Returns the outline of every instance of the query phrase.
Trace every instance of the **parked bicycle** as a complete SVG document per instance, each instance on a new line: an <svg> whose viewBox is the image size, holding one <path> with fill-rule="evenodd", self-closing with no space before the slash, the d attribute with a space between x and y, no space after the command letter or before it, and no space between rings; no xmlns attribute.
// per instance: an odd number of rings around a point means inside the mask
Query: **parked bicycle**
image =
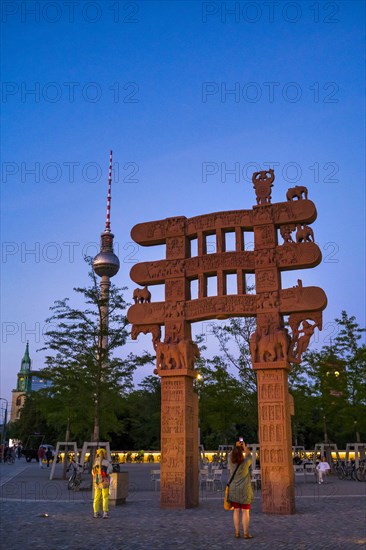
<svg viewBox="0 0 366 550"><path fill-rule="evenodd" d="M111 457L112 463L114 463L118 464L120 461L119 454L117 453L111 453Z"/></svg>
<svg viewBox="0 0 366 550"><path fill-rule="evenodd" d="M336 464L335 470L339 479L342 480L356 480L356 476L355 465L353 462L349 462L339 461Z"/></svg>
<svg viewBox="0 0 366 550"><path fill-rule="evenodd" d="M5 458L5 462L8 464L14 464L15 460L15 455L12 453L7 453L7 454Z"/></svg>
<svg viewBox="0 0 366 550"><path fill-rule="evenodd" d="M144 451L140 451L136 453L133 459L135 463L143 463L144 461Z"/></svg>
<svg viewBox="0 0 366 550"><path fill-rule="evenodd" d="M83 466L79 463L74 461L71 461L67 469L68 473L72 468L72 472L69 478L68 483L68 490L79 490L82 479Z"/></svg>
<svg viewBox="0 0 366 550"><path fill-rule="evenodd" d="M356 479L361 482L365 482L366 480L366 460L364 459L359 462L359 467L355 470Z"/></svg>

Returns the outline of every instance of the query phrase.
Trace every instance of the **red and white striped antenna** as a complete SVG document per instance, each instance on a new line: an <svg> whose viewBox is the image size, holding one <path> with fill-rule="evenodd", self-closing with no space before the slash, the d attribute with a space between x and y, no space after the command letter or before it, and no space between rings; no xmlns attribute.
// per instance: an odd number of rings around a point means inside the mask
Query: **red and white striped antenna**
<svg viewBox="0 0 366 550"><path fill-rule="evenodd" d="M105 232L110 232L110 221L111 201L111 193L112 173L112 150L110 150L109 175L108 173L108 186L107 203L106 224L105 228Z"/></svg>

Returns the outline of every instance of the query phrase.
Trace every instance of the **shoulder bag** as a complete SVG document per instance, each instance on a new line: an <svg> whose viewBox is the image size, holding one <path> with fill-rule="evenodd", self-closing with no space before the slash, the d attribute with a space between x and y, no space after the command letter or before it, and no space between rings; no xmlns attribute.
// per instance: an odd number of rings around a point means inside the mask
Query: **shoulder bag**
<svg viewBox="0 0 366 550"><path fill-rule="evenodd" d="M240 464L241 463L238 463L236 468L229 481L226 486L225 490L224 499L224 509L227 510L233 510L233 505L232 507L231 501L228 500L229 486L231 483L235 475Z"/></svg>

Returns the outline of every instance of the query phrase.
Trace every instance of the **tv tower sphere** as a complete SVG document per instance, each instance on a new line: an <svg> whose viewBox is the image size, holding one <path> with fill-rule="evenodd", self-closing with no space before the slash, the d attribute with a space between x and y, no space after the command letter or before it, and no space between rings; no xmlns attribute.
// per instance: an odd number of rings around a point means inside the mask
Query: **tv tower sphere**
<svg viewBox="0 0 366 550"><path fill-rule="evenodd" d="M109 251L102 251L96 255L93 261L93 268L96 274L101 277L105 276L112 277L118 273L120 267L120 263L118 258L113 252Z"/></svg>

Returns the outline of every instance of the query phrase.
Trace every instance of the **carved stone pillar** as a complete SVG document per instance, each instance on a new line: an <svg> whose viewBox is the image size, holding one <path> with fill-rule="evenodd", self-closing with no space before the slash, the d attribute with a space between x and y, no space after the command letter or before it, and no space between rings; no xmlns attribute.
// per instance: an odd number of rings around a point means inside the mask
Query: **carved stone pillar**
<svg viewBox="0 0 366 550"><path fill-rule="evenodd" d="M160 502L162 508L190 508L198 505L199 499L198 474L198 397L193 388L193 378L184 374L168 372L160 372L162 385L161 420L161 487Z"/></svg>
<svg viewBox="0 0 366 550"><path fill-rule="evenodd" d="M292 457L291 424L290 413L290 396L288 392L287 372L291 366L287 362L278 361L273 363L268 368L268 363L258 363L253 365L257 375L260 454L262 497L262 509L263 513L286 514L295 513L294 483L294 475Z"/></svg>
<svg viewBox="0 0 366 550"><path fill-rule="evenodd" d="M295 513L294 482L289 394L288 393L288 371L290 367L287 361L288 343L287 333L283 328L283 320L280 310L280 302L278 298L281 288L281 277L275 252L277 244L277 234L274 222L274 212L272 204L254 207L255 216L254 229L255 251L255 268L257 303L257 329L253 337L253 366L257 374L259 434L262 495L262 509L263 513L288 514Z"/></svg>

